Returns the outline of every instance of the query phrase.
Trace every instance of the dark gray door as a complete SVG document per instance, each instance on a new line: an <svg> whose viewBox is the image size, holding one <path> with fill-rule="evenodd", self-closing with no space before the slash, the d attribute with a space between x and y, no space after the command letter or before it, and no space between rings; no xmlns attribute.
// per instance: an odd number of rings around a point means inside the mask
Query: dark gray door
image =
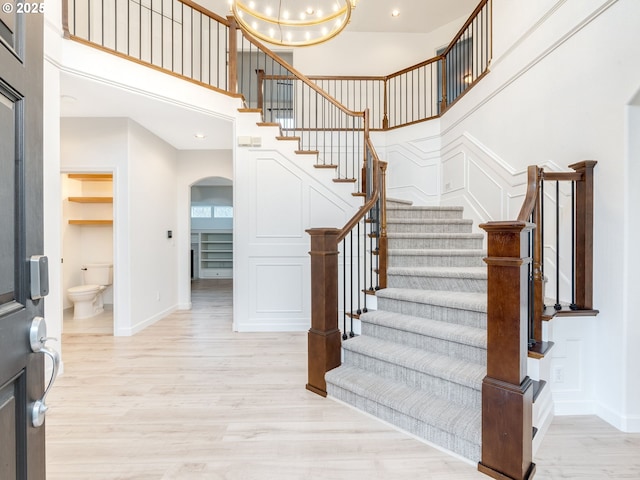
<svg viewBox="0 0 640 480"><path fill-rule="evenodd" d="M21 13L26 5L20 0L5 0L0 13L0 480L20 479L45 480L44 426L34 428L31 418L32 404L42 397L44 388L43 353L31 353L29 334L31 323L34 317L43 315L43 299L31 301L29 257L43 253L42 210L42 103L42 83L43 61L42 46L43 22L41 13Z"/></svg>

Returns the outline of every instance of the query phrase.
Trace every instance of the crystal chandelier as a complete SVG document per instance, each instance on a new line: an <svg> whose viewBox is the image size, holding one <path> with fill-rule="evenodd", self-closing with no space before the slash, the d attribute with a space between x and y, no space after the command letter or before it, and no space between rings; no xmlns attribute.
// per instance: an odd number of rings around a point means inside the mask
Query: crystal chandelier
<svg viewBox="0 0 640 480"><path fill-rule="evenodd" d="M352 10L355 6L358 0L233 0L231 4L232 11L237 21L243 29L263 41L273 44L284 46L304 46L315 45L331 39L341 32L349 22Z"/></svg>

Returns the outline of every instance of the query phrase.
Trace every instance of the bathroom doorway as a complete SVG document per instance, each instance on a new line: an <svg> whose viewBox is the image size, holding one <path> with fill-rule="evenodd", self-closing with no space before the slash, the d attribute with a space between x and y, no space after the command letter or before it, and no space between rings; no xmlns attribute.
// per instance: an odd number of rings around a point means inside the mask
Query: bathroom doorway
<svg viewBox="0 0 640 480"><path fill-rule="evenodd" d="M199 180L191 186L190 214L191 255L191 276L192 296L197 292L201 293L210 290L231 289L233 274L233 185L230 179L222 177L210 177Z"/></svg>
<svg viewBox="0 0 640 480"><path fill-rule="evenodd" d="M63 317L62 330L66 333L77 333L114 335L114 299L113 278L114 250L113 208L114 186L112 173L82 172L61 174L62 218L61 232L62 238L62 265Z"/></svg>

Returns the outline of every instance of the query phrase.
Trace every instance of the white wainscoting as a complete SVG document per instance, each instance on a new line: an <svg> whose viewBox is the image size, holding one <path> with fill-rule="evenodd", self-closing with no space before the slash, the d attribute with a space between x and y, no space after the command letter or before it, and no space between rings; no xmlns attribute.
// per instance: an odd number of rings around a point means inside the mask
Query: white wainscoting
<svg viewBox="0 0 640 480"><path fill-rule="evenodd" d="M236 125L236 136L261 137L261 147L235 147L234 163L234 330L239 331L306 331L310 326L310 241L305 229L326 227L341 228L362 203L361 199L353 197L354 185L335 183L333 170L314 168L315 157L295 154L297 142L275 140L279 132L278 127L258 127L256 114L244 113L239 115Z"/></svg>

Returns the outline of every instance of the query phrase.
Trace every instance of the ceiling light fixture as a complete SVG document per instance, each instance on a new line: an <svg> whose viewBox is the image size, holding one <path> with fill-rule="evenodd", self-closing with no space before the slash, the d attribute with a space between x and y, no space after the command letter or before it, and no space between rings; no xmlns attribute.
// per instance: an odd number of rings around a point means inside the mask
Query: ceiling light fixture
<svg viewBox="0 0 640 480"><path fill-rule="evenodd" d="M197 133L194 135L196 139L202 139L206 138L206 135L202 133Z"/></svg>
<svg viewBox="0 0 640 480"><path fill-rule="evenodd" d="M231 5L233 14L241 28L261 40L272 44L284 46L304 46L315 45L329 40L339 34L349 22L352 10L359 0L306 0L302 2L298 0L281 0L273 6L273 0L253 0L247 3L243 0L233 0Z"/></svg>
<svg viewBox="0 0 640 480"><path fill-rule="evenodd" d="M392 17L399 17L400 15L400 11L398 9L394 9L391 14Z"/></svg>

